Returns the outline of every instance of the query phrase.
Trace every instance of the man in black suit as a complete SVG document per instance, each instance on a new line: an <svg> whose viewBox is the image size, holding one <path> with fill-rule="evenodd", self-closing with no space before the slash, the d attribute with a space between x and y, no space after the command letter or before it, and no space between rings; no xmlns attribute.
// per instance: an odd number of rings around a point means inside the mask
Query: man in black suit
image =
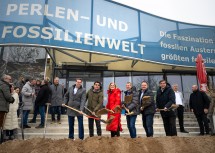
<svg viewBox="0 0 215 153"><path fill-rule="evenodd" d="M200 129L200 135L204 135L206 131L206 134L209 134L209 126L207 117L209 105L210 105L210 101L208 97L205 92L199 91L199 90L197 85L193 85L192 88L193 93L191 93L189 102L191 111L194 113L197 119Z"/></svg>
<svg viewBox="0 0 215 153"><path fill-rule="evenodd" d="M164 109L164 111L160 111L163 121L164 125L164 129L165 129L166 136L177 136L176 125L176 115L174 110L173 110L169 108L173 105L171 104L175 104L175 94L173 90L170 86L171 85L167 85L167 82L165 80L161 80L159 83L159 89L157 91L156 102L157 106L157 110L160 109Z"/></svg>

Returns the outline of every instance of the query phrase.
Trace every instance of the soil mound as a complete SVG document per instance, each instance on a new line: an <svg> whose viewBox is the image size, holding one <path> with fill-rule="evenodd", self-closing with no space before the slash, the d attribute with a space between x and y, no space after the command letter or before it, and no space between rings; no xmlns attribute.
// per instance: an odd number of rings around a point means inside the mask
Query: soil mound
<svg viewBox="0 0 215 153"><path fill-rule="evenodd" d="M61 139L57 140L37 138L25 140L15 140L6 142L0 145L0 153L215 153L215 137L211 136L206 136L202 137L200 136L198 137L166 137L144 138L138 138L134 139L121 137L109 138L111 137L95 137L87 138L84 140L79 140Z"/></svg>

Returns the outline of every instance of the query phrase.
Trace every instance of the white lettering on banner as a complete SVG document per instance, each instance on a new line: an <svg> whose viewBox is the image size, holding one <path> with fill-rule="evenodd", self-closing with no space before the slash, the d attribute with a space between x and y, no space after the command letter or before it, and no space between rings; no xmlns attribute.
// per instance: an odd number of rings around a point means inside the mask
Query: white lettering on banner
<svg viewBox="0 0 215 153"><path fill-rule="evenodd" d="M214 42L214 40L212 39L210 39L202 37L188 36L180 35L173 33L172 32L168 34L167 32L161 31L160 32L160 36L168 39L178 40L178 41L193 42L200 43L213 44Z"/></svg>
<svg viewBox="0 0 215 153"><path fill-rule="evenodd" d="M134 53L138 53L138 51L135 51L134 48L134 43L131 43L131 52Z"/></svg>
<svg viewBox="0 0 215 153"><path fill-rule="evenodd" d="M12 12L16 11L18 7L16 4L8 4L6 14L8 17L11 13Z"/></svg>
<svg viewBox="0 0 215 153"><path fill-rule="evenodd" d="M33 26L29 28L29 31L30 35L29 33L27 37L31 38L35 38L39 37L40 34L39 31L36 30L40 30L40 27L36 26ZM35 34L33 35L30 34Z"/></svg>
<svg viewBox="0 0 215 153"><path fill-rule="evenodd" d="M24 11L28 11L29 4L20 4L19 15L29 15L27 14L29 13Z"/></svg>
<svg viewBox="0 0 215 153"><path fill-rule="evenodd" d="M121 50L124 52L128 52L138 54L143 54L145 45L143 44L136 44L136 49L138 50L134 50L135 43L127 41L123 41L119 40L102 37L100 37L97 35L91 34L89 33L75 32L75 35L71 36L70 40L69 38L69 34L70 36L69 30L63 30L58 28L46 27L33 26L29 27L21 26L4 26L3 29L1 37L3 39L7 39L7 37L25 38L25 37L33 39L41 38L42 39L52 39L56 41L61 41L78 43L79 44L89 45L106 48L117 50Z"/></svg>
<svg viewBox="0 0 215 153"><path fill-rule="evenodd" d="M56 7L56 11L55 14L56 12L55 17L58 18L62 18L63 20L65 12L65 8L61 7Z"/></svg>
<svg viewBox="0 0 215 153"><path fill-rule="evenodd" d="M4 26L2 34L2 38L5 38L7 33L11 33L12 31L13 26Z"/></svg>
<svg viewBox="0 0 215 153"><path fill-rule="evenodd" d="M45 7L44 12L44 16L54 17L53 16L53 14L49 14L49 9L48 5L45 5L44 9Z"/></svg>
<svg viewBox="0 0 215 153"><path fill-rule="evenodd" d="M175 61L189 62L189 57L186 57L175 54L161 54L161 57L162 61L168 60Z"/></svg>
<svg viewBox="0 0 215 153"><path fill-rule="evenodd" d="M76 39L75 43L77 43L82 44L81 37L81 35L84 33L80 32L75 32L76 34L77 39Z"/></svg>
<svg viewBox="0 0 215 153"><path fill-rule="evenodd" d="M130 45L129 43L131 42L126 41L122 41L122 50L126 52L129 52L130 47L129 49Z"/></svg>
<svg viewBox="0 0 215 153"><path fill-rule="evenodd" d="M40 11L42 8L43 7L39 4L32 4L31 6L30 15L34 15L36 12L38 16L39 14L41 17L42 13Z"/></svg>
<svg viewBox="0 0 215 153"><path fill-rule="evenodd" d="M36 15L40 16L44 15L45 16L59 18L64 19L71 20L71 17L74 21L78 21L79 19L79 12L78 10L74 10L69 8L70 9L67 9L63 7L56 6L55 9L49 9L49 5L45 4L46 5L36 4L21 3L19 4L8 4L7 7L6 15L9 16L15 14L17 14L21 16L26 16L30 15L32 16Z"/></svg>
<svg viewBox="0 0 215 153"><path fill-rule="evenodd" d="M89 41L92 41L93 40L92 36L93 38L93 34L91 34L85 33L85 38L84 36L85 40L84 38L84 44L89 45L93 45L93 43Z"/></svg>
<svg viewBox="0 0 215 153"><path fill-rule="evenodd" d="M215 64L215 59L214 59L210 57L207 57L202 60L204 60L204 64L205 63ZM196 57L192 56L191 60L192 58L192 62L196 62Z"/></svg>
<svg viewBox="0 0 215 153"><path fill-rule="evenodd" d="M105 45L105 38L103 37L101 38L97 35L94 36L95 40L95 46L99 46L100 43L100 47L101 45L104 49Z"/></svg>
<svg viewBox="0 0 215 153"><path fill-rule="evenodd" d="M61 41L62 40L61 35L62 29L58 29L56 28L54 29L56 32L56 36L55 34L54 40L58 40Z"/></svg>
<svg viewBox="0 0 215 153"><path fill-rule="evenodd" d="M16 28L15 26L13 33L14 37L19 38L20 38L24 37L27 33L27 28L23 26L17 26ZM19 34L18 35L18 30L22 32Z"/></svg>
<svg viewBox="0 0 215 153"><path fill-rule="evenodd" d="M113 39L107 38L108 47L111 49L113 49L114 46L115 50L119 50L119 48L121 41L119 40L115 41L117 40Z"/></svg>
<svg viewBox="0 0 215 153"><path fill-rule="evenodd" d="M53 33L53 28L49 27L46 27L42 28L42 33L46 35L42 35L41 33L41 38L44 39L51 39L53 36L52 31Z"/></svg>
<svg viewBox="0 0 215 153"><path fill-rule="evenodd" d="M107 28L117 30L122 31L124 32L128 30L128 26L125 22L116 20L114 18L114 20L110 18L102 17L102 22L101 19L100 15L97 15L96 17L96 21L97 25L103 27L107 26Z"/></svg>
<svg viewBox="0 0 215 153"><path fill-rule="evenodd" d="M71 39L69 39L69 30L65 30L64 40L68 42L73 42L73 40Z"/></svg>
<svg viewBox="0 0 215 153"><path fill-rule="evenodd" d="M160 45L163 49L164 48L175 50L186 51L188 51L188 47L179 45L180 44L169 44L162 41L161 40Z"/></svg>

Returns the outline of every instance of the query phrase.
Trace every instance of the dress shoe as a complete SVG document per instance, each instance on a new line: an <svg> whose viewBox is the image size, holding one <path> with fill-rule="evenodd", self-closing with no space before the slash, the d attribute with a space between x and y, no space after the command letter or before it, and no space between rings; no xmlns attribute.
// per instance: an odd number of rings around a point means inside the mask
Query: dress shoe
<svg viewBox="0 0 215 153"><path fill-rule="evenodd" d="M180 131L183 133L190 133L188 131L184 130Z"/></svg>
<svg viewBox="0 0 215 153"><path fill-rule="evenodd" d="M59 124L61 124L61 121L59 120L56 122Z"/></svg>
<svg viewBox="0 0 215 153"><path fill-rule="evenodd" d="M199 136L204 136L204 133L200 133Z"/></svg>
<svg viewBox="0 0 215 153"><path fill-rule="evenodd" d="M36 120L33 120L33 119L28 122L29 123L36 123Z"/></svg>
<svg viewBox="0 0 215 153"><path fill-rule="evenodd" d="M30 128L32 127L28 125L24 125L23 128Z"/></svg>
<svg viewBox="0 0 215 153"><path fill-rule="evenodd" d="M51 124L55 124L56 122L57 121L53 120L52 119Z"/></svg>
<svg viewBox="0 0 215 153"><path fill-rule="evenodd" d="M41 125L41 124L35 127L36 128L44 128L44 125Z"/></svg>

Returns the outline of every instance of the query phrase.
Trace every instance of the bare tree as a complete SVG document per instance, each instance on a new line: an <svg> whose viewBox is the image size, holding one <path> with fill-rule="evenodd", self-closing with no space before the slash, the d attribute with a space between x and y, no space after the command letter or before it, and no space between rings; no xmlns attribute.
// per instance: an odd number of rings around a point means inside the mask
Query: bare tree
<svg viewBox="0 0 215 153"><path fill-rule="evenodd" d="M37 48L29 47L10 47L10 60L12 60L14 62L19 62L17 63L23 62L28 63L26 62L34 63L36 62L36 58L37 58L39 54L39 50Z"/></svg>

